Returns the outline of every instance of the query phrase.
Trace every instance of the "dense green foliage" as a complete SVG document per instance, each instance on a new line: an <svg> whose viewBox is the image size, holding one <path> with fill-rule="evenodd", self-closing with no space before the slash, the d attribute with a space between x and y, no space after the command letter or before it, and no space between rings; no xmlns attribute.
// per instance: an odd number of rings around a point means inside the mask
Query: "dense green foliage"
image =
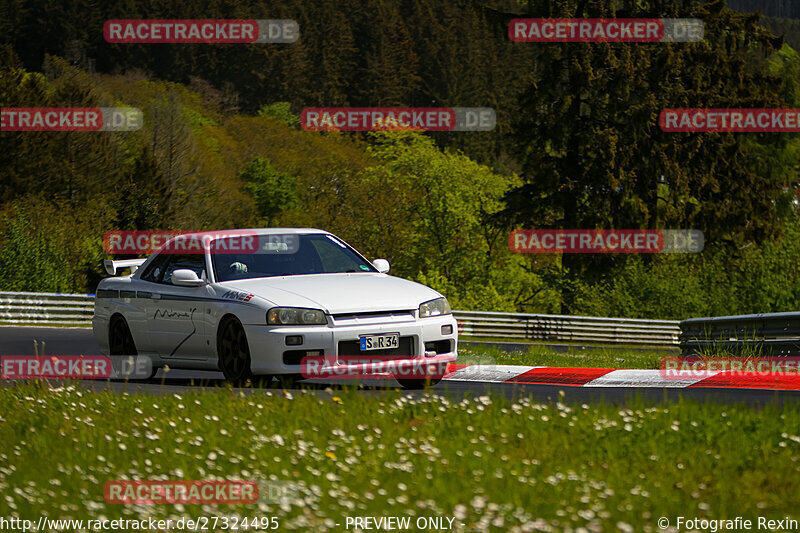
<svg viewBox="0 0 800 533"><path fill-rule="evenodd" d="M422 1L319 2L304 0L175 6L165 0L135 4L30 0L0 3L0 105L7 107L86 106L133 106L143 110L145 121L141 131L108 133L0 133L0 290L92 292L101 276L102 234L111 229L194 230L262 226L320 227L336 233L371 257L389 258L395 274L425 282L447 294L456 308L676 318L692 315L800 309L797 189L800 140L788 134L667 134L658 129L658 114L664 107L800 107L800 58L750 16L727 10L722 0L634 0ZM511 254L505 240L513 228L696 228L706 233L707 250L698 256L528 256ZM595 43L535 45L508 41L507 22L516 16L611 17L699 17L707 24L703 43L646 45ZM294 18L301 24L302 39L289 45L109 45L102 38L102 23L109 18L215 18ZM358 134L307 132L298 127L302 107L323 106L489 106L498 112L495 132Z"/></svg>
<svg viewBox="0 0 800 533"><path fill-rule="evenodd" d="M258 215L263 217L263 226L269 226L271 220L277 220L278 215L285 210L296 208L298 203L294 179L289 173L278 173L268 160L262 157L258 157L246 165L241 177L245 184L244 189L248 192L255 202Z"/></svg>
<svg viewBox="0 0 800 533"><path fill-rule="evenodd" d="M751 245L733 252L712 247L702 254L688 258L677 256L662 256L648 265L639 257L633 258L615 272L614 276L598 284L582 285L577 291L578 306L586 313L599 316L662 317L681 318L693 316L713 316L759 312L779 312L797 309L800 301L800 224L795 224L779 240L767 242L761 247Z"/></svg>

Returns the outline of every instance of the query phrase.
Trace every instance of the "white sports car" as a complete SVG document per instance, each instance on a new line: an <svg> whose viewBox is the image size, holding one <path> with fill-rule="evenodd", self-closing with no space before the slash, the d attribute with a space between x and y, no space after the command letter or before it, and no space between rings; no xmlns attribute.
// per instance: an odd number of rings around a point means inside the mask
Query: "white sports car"
<svg viewBox="0 0 800 533"><path fill-rule="evenodd" d="M417 388L440 379L443 372L429 370L457 360L457 325L445 296L423 285L388 275L389 263L382 258L371 262L334 235L318 229L259 229L225 231L209 241L206 234L192 234L174 238L145 260L105 261L106 271L115 276L118 269L131 267L132 275L103 279L97 288L93 332L103 354L149 356L154 371L167 364L171 368L221 370L227 379L239 384L252 377L310 377L308 361L321 357L328 372L337 375L392 374L404 387ZM179 238L205 237L205 246L187 253ZM250 248L242 247L242 236L249 236Z"/></svg>

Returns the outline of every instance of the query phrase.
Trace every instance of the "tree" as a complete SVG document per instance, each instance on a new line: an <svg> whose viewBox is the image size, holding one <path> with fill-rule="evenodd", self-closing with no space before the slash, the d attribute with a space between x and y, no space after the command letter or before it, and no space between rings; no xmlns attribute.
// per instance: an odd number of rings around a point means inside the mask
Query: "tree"
<svg viewBox="0 0 800 533"><path fill-rule="evenodd" d="M259 216L263 218L266 226L275 223L282 212L296 208L298 204L298 199L294 177L287 173L280 173L272 165L268 159L262 157L258 157L248 163L244 170L240 175L245 184L244 189L255 201Z"/></svg>
<svg viewBox="0 0 800 533"><path fill-rule="evenodd" d="M398 275L415 278L440 290L460 308L486 308L514 311L520 302L528 300L533 304L545 305L542 298L529 298L541 288L541 279L525 269L523 258L508 251L506 228L489 224L489 218L504 208L503 195L520 181L516 175L501 175L455 151L438 149L431 139L420 134L402 133L370 134L371 145L367 149L375 161L351 187L346 199L352 210L352 217L345 232L359 236L362 249L376 257L388 257Z"/></svg>
<svg viewBox="0 0 800 533"><path fill-rule="evenodd" d="M695 134L661 132L657 122L660 111L666 108L789 107L781 91L787 80L771 71L765 58L774 52L772 35L757 25L757 16L736 14L719 1L703 4L688 0L606 2L598 0L533 1L529 5L530 17L699 17L705 21L705 41L689 44L566 43L541 45L534 68L537 81L521 96L521 111L515 125L518 155L523 166L524 185L510 193L508 215L522 226L567 228L695 228L704 231L707 240L739 244L767 238L778 228L775 201L785 180L794 174L793 163L774 155L786 152L787 135ZM616 260L607 256L586 258L573 255L563 258L570 271L598 274L605 272Z"/></svg>
<svg viewBox="0 0 800 533"><path fill-rule="evenodd" d="M258 111L257 116L264 117L269 117L276 118L284 122L292 128L297 129L300 127L300 116L291 112L291 104L288 102L276 102L271 104L262 106Z"/></svg>

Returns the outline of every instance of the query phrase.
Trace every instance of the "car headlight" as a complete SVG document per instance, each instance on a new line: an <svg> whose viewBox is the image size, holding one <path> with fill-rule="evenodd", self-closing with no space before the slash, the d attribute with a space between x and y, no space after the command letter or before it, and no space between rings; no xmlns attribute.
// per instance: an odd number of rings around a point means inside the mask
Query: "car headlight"
<svg viewBox="0 0 800 533"><path fill-rule="evenodd" d="M419 317L422 318L442 315L451 314L451 308L446 298L442 297L437 299L426 302L420 305L419 310Z"/></svg>
<svg viewBox="0 0 800 533"><path fill-rule="evenodd" d="M267 323L270 325L323 325L327 324L327 320L323 311L315 309L284 307L276 307L269 310L267 314Z"/></svg>

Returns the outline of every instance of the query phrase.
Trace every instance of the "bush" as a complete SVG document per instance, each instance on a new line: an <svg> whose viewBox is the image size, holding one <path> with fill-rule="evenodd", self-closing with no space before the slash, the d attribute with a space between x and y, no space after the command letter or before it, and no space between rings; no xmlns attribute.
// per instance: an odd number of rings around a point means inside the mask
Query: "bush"
<svg viewBox="0 0 800 533"><path fill-rule="evenodd" d="M630 257L622 266L611 273L601 283L580 285L575 314L661 319L683 319L691 317L798 311L800 306L800 223L795 218L788 223L783 235L776 240L763 243L762 247L750 246L737 250L711 246L698 255L667 254L653 257L649 260L640 256Z"/></svg>
<svg viewBox="0 0 800 533"><path fill-rule="evenodd" d="M54 237L41 229L34 221L41 218L42 213L31 213L26 207L20 207L12 215L2 218L5 226L3 245L0 251L0 289L5 291L28 292L68 292L75 289L72 282L74 276L67 263L65 256L58 246Z"/></svg>

